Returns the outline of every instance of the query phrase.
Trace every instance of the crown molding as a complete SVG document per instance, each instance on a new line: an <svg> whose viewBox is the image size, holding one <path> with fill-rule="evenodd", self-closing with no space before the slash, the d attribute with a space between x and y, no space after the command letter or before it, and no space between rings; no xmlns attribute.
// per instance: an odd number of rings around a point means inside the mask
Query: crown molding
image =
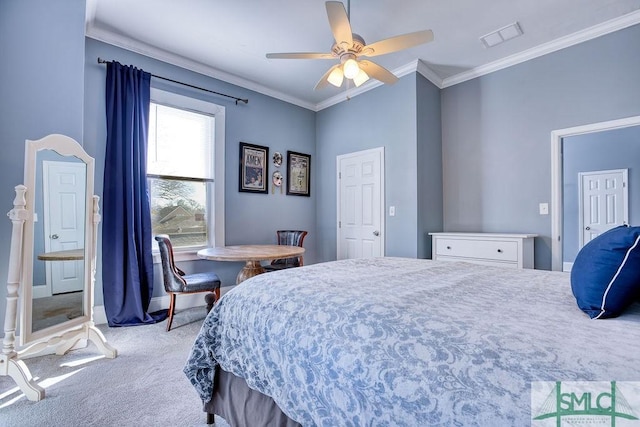
<svg viewBox="0 0 640 427"><path fill-rule="evenodd" d="M419 73L437 87L441 90L443 87L443 79L434 72L427 64L420 60L417 61L416 71Z"/></svg>
<svg viewBox="0 0 640 427"><path fill-rule="evenodd" d="M370 79L370 80L363 84L359 87L354 87L347 89L341 93L316 104L315 109L316 112L342 102L350 100L353 97L361 94L382 85L383 83L374 79ZM344 84L350 84L347 80Z"/></svg>
<svg viewBox="0 0 640 427"><path fill-rule="evenodd" d="M507 57L497 61L481 66L472 69L444 79L441 88L445 88L516 65L559 50L626 28L636 24L640 23L640 9L620 17L612 19L603 23L594 26L557 39L553 41Z"/></svg>
<svg viewBox="0 0 640 427"><path fill-rule="evenodd" d="M393 70L392 73L399 78L412 73L417 72L427 79L433 84L440 89L442 89L442 79L422 61L418 59ZM383 85L383 83L374 79L370 79L369 81L358 88L349 89L346 94L340 94L321 102L316 105L315 111L318 111L348 100L353 97Z"/></svg>
<svg viewBox="0 0 640 427"><path fill-rule="evenodd" d="M311 110L315 110L315 105L275 90L266 87L257 83L200 63L185 58L128 38L119 36L107 31L103 31L94 27L89 22L85 32L86 37L112 45L139 54L195 72L247 89ZM104 58L110 60L112 58Z"/></svg>
<svg viewBox="0 0 640 427"><path fill-rule="evenodd" d="M384 84L373 79L357 88L351 88L344 92L315 104L266 87L255 82L185 58L145 44L98 29L94 25L96 0L87 0L86 25L85 36L112 45L195 72L299 106L316 112L352 98ZM440 89L442 89L516 65L530 60L640 23L640 9L625 15L527 50L443 79L425 63L418 59L393 70L393 74L400 78L416 71Z"/></svg>

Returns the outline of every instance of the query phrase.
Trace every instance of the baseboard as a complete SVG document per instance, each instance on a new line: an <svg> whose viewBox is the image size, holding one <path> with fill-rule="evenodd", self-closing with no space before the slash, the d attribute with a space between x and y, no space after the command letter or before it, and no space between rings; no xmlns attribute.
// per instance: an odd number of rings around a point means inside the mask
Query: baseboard
<svg viewBox="0 0 640 427"><path fill-rule="evenodd" d="M190 294L178 295L176 299L176 311L202 306L206 305L204 298L205 293L196 293L194 294ZM149 312L153 312L169 308L169 295L164 295L159 297L155 297L150 301ZM98 306L94 306L94 311L93 315L94 323L98 325L107 323L107 319L104 305L100 305ZM233 288L233 286L221 288L221 295L223 295L229 290Z"/></svg>
<svg viewBox="0 0 640 427"><path fill-rule="evenodd" d="M573 262L563 262L563 272L571 272L573 264Z"/></svg>

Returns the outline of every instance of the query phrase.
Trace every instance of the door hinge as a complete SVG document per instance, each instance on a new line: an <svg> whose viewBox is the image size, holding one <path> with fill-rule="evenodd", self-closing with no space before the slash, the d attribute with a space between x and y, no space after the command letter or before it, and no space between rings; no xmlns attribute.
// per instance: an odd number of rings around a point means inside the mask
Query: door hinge
<svg viewBox="0 0 640 427"><path fill-rule="evenodd" d="M339 228L341 228L341 221L339 221Z"/></svg>
<svg viewBox="0 0 640 427"><path fill-rule="evenodd" d="M338 178L341 179L341 172L339 172L339 173L338 176L339 174Z"/></svg>

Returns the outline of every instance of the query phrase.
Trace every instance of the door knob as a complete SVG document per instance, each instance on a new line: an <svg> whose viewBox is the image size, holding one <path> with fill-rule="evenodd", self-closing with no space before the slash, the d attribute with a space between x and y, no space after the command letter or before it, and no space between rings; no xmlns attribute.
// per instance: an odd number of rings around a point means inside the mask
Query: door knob
<svg viewBox="0 0 640 427"><path fill-rule="evenodd" d="M587 231L591 229L588 225L585 229L586 231L587 229Z"/></svg>
<svg viewBox="0 0 640 427"><path fill-rule="evenodd" d="M54 234L50 237L53 239L57 239L60 237L56 234Z"/></svg>
<svg viewBox="0 0 640 427"><path fill-rule="evenodd" d="M380 232L379 234L379 230L378 232L377 230L373 232L374 237L375 236L379 236Z"/></svg>

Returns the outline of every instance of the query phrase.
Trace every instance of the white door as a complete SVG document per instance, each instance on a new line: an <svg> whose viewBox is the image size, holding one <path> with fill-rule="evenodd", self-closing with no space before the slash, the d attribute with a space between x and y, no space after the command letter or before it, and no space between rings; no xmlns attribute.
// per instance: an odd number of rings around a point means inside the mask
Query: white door
<svg viewBox="0 0 640 427"><path fill-rule="evenodd" d="M579 213L580 223L580 239L579 244L580 248L599 235L612 228L628 223L628 191L627 168L618 170L596 171L579 173L580 197Z"/></svg>
<svg viewBox="0 0 640 427"><path fill-rule="evenodd" d="M84 248L85 235L84 231L85 221L85 198L86 166L82 163L43 161L43 186L44 202L43 211L44 215L45 251L51 252ZM46 282L51 285L52 294L80 291L84 289L84 260L46 261Z"/></svg>
<svg viewBox="0 0 640 427"><path fill-rule="evenodd" d="M337 195L337 217L338 221L337 234L337 259L372 257L384 255L384 147L338 156L337 161L338 176Z"/></svg>

